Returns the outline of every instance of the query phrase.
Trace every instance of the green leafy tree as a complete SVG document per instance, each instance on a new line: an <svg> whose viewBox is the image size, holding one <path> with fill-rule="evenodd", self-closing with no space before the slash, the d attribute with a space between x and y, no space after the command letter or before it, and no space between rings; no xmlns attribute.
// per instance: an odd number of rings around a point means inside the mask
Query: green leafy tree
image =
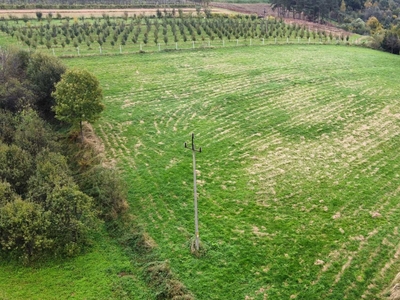
<svg viewBox="0 0 400 300"><path fill-rule="evenodd" d="M82 142L83 140L83 131L82 122L86 121L91 123L97 120L104 109L104 106L102 102L103 94L99 82L95 76L86 70L71 69L62 75L61 81L57 83L55 92L52 94L57 102L54 108L55 113L58 120L67 122L74 126L78 126L79 124Z"/></svg>
<svg viewBox="0 0 400 300"><path fill-rule="evenodd" d="M38 52L31 55L31 58L27 67L27 76L32 85L32 90L34 91L36 98L36 107L40 112L42 116L48 119L54 119L54 114L51 108L55 105L54 99L51 95L55 88L55 84L60 81L62 74L66 72L66 67L62 64L60 60L42 53Z"/></svg>
<svg viewBox="0 0 400 300"><path fill-rule="evenodd" d="M13 112L17 112L21 110L26 106L30 105L34 100L34 96L29 88L30 84L28 80L26 80L26 69L29 59L29 53L21 50L7 49L8 50L0 49L0 108L2 108Z"/></svg>

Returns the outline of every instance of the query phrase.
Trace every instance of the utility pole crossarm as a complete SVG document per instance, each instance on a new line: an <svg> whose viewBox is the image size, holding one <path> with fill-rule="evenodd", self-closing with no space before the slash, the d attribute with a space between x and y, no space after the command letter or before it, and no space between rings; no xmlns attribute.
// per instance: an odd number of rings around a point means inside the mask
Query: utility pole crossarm
<svg viewBox="0 0 400 300"><path fill-rule="evenodd" d="M196 251L199 251L199 239L198 218L197 197L197 192L196 171L196 160L195 153L197 152L201 153L202 151L201 147L198 149L195 148L194 139L194 135L192 132L192 143L191 147L188 147L187 143L185 141L185 148L191 149L193 154L193 172L194 192L194 203L195 223L195 245Z"/></svg>
<svg viewBox="0 0 400 300"><path fill-rule="evenodd" d="M196 151L200 153L202 152L202 148L200 147L199 149L195 149L194 139L194 135L192 132L192 145L193 146L189 147L186 142L184 144L185 148L191 149L192 151Z"/></svg>

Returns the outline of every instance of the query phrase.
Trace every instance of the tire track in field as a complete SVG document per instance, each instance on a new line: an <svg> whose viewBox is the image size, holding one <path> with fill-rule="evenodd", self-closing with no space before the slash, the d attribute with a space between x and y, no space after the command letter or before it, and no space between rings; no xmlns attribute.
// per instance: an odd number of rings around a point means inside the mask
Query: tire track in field
<svg viewBox="0 0 400 300"><path fill-rule="evenodd" d="M387 228L388 224L384 224L375 228L366 235L361 234L357 235L349 236L348 241L342 245L340 251L335 250L327 255L326 257L320 257L318 258L323 259L324 263L322 268L313 284L316 284L323 278L327 276L322 275L330 270L334 264L337 264L340 259L351 257L340 271L335 276L334 286L332 284L331 291L338 284L345 270L349 268L356 268L360 274L364 274L374 261L373 259L380 252L379 248L373 251L377 245L388 244L388 236L390 240L391 233L382 235L382 233L388 232ZM374 206L368 209L363 207L350 215L346 213L347 209L345 207L341 207L340 214L336 213L337 218L335 219L344 222L348 219L350 220L360 214L370 214L371 218L380 218L382 215L374 215L373 212L380 211L384 217L388 217L387 211L383 208L389 205L389 199L394 199L391 197L399 195L399 188L397 190L386 195L382 198L387 198L382 205L382 199L379 199ZM351 242L360 243L356 251L352 251L346 250ZM369 260L364 259L366 253L371 253L371 251L376 254L371 255ZM400 210L400 204L397 204L394 208L390 208L390 211ZM357 286L351 286L346 290L349 291L357 287L358 291L363 287ZM361 277L356 279L359 286L364 281ZM381 242L376 243L368 242L372 238ZM388 185L379 188L383 191ZM378 190L375 194L381 194Z"/></svg>

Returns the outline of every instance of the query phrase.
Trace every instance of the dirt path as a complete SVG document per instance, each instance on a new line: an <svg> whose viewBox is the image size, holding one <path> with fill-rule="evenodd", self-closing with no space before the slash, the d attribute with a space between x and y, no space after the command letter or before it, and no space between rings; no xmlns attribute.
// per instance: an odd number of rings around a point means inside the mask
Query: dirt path
<svg viewBox="0 0 400 300"><path fill-rule="evenodd" d="M133 8L131 9L76 9L78 10L70 9L40 9L18 10L0 10L0 17L8 18L11 15L18 17L25 15L31 18L36 18L36 12L41 11L44 17L51 12L54 16L59 12L63 17L67 16L72 17L79 17L83 16L88 17L94 16L95 17L99 17L105 14L112 16L123 16L126 11L130 16L135 14L138 15L142 14L147 15L155 15L158 8L147 8L143 9L137 8ZM232 13L224 8L219 8L215 7L217 8L213 8L213 12L220 13ZM194 8L181 8L184 13L196 12ZM164 10L161 7L160 10ZM169 12L172 9L168 9Z"/></svg>

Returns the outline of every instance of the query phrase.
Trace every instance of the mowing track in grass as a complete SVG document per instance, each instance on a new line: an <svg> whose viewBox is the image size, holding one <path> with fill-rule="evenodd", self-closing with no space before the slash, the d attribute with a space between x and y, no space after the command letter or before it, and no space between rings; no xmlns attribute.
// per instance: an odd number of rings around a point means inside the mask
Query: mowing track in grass
<svg viewBox="0 0 400 300"><path fill-rule="evenodd" d="M399 148L400 114L398 81L400 57L361 48L330 46L288 46L251 47L110 57L95 57L66 60L66 64L87 68L98 76L104 88L107 109L96 130L106 145L109 157L115 159L124 170L130 186L130 204L137 218L158 244L157 251L161 258L170 260L172 269L198 299L311 299L374 299L383 297L385 289L398 270L400 250L398 227L399 216L400 164ZM201 238L207 249L206 256L197 259L190 254L189 245L193 232L191 156L182 146L193 131L204 152L197 156L200 230Z"/></svg>

